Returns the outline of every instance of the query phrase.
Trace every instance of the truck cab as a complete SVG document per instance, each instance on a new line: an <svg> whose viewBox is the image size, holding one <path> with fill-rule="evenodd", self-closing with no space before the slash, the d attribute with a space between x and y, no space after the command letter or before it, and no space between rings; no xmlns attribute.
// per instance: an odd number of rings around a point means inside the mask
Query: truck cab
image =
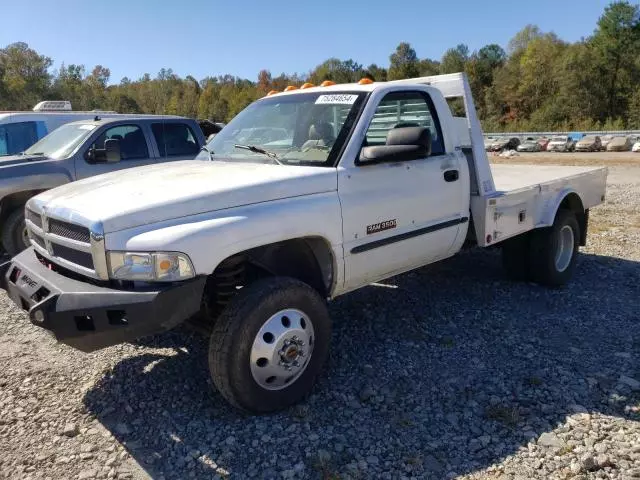
<svg viewBox="0 0 640 480"><path fill-rule="evenodd" d="M45 192L26 202L26 223L31 247L0 267L0 285L34 324L53 332L58 340L86 352L170 329L185 321L208 336L211 380L223 397L239 408L254 412L276 411L301 400L309 393L330 349L331 327L326 301L371 283L451 257L465 247L500 247L506 271L511 278L557 288L571 281L579 245L585 245L589 210L604 200L607 170L603 168L490 165L467 78L463 73L379 83L364 79L356 84L291 87L283 92L273 92L248 106L217 134L196 157L204 161L154 165L92 177ZM446 101L450 98L462 98L465 108L464 122L452 116Z"/></svg>

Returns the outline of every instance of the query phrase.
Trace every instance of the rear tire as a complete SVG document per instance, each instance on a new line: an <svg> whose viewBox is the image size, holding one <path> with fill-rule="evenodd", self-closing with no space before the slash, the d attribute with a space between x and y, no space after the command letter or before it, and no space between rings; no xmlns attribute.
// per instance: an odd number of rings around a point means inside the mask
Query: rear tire
<svg viewBox="0 0 640 480"><path fill-rule="evenodd" d="M529 257L530 239L530 234L523 234L503 242L501 251L503 267L507 275L511 280L518 281L526 281L530 279Z"/></svg>
<svg viewBox="0 0 640 480"><path fill-rule="evenodd" d="M12 257L19 253L30 246L30 242L26 233L26 226L23 208L17 208L7 217L3 225L0 239L5 251Z"/></svg>
<svg viewBox="0 0 640 480"><path fill-rule="evenodd" d="M531 234L529 262L529 267L531 278L534 282L551 287L560 287L566 285L570 280L574 272L579 245L580 231L575 214L568 210L559 210L552 226L534 230Z"/></svg>
<svg viewBox="0 0 640 480"><path fill-rule="evenodd" d="M252 412L270 412L280 410L298 402L309 394L328 355L331 335L331 322L324 300L315 290L303 282L288 277L272 277L261 280L241 289L216 321L210 340L209 353L209 366L212 379L220 394L235 407Z"/></svg>

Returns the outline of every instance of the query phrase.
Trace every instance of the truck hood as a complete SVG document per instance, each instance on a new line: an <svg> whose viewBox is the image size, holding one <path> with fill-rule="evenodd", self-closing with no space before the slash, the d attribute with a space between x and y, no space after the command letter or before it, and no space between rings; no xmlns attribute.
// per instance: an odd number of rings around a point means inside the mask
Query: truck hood
<svg viewBox="0 0 640 480"><path fill-rule="evenodd" d="M7 167L20 164L39 161L48 160L48 157L40 155L39 156L33 155L10 155L8 156L0 156L0 168Z"/></svg>
<svg viewBox="0 0 640 480"><path fill-rule="evenodd" d="M30 203L37 209L44 207L54 215L77 223L101 222L105 233L112 232L186 216L297 196L307 195L337 190L337 174L334 168L244 163L196 161L182 161L121 170L74 182L45 192L35 197Z"/></svg>

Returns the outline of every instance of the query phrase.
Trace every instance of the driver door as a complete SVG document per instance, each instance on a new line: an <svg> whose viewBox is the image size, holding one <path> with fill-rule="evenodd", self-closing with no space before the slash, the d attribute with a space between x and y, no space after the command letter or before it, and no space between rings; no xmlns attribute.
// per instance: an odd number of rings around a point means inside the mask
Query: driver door
<svg viewBox="0 0 640 480"><path fill-rule="evenodd" d="M371 119L363 146L384 145L389 130L409 126L429 127L432 139L432 153L429 157L366 165L352 165L339 172L338 191L342 207L345 262L345 289L351 289L448 256L462 223L468 220L468 198L464 193L466 171L457 154L446 152L440 126L433 103L427 93L422 91L410 92L390 92L380 101Z"/></svg>
<svg viewBox="0 0 640 480"><path fill-rule="evenodd" d="M76 156L76 176L77 180L112 171L155 163L155 158L150 155L151 150L143 129L144 125L132 123L122 125L106 126L94 138L90 147L85 151L84 155L79 152ZM87 152L92 149L102 150L107 139L117 139L120 144L121 159L119 162L93 161L88 160Z"/></svg>

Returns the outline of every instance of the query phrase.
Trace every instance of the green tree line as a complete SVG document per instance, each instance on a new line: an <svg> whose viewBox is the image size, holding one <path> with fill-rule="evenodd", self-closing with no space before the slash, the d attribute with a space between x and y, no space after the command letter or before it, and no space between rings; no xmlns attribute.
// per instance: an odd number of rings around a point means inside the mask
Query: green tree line
<svg viewBox="0 0 640 480"><path fill-rule="evenodd" d="M75 110L107 109L125 113L175 114L227 122L246 106L271 90L282 90L289 85L300 85L305 82L319 84L326 79L341 83L353 82L365 77L380 81L465 71L469 77L477 109L485 131L628 129L640 129L640 7L627 1L615 1L606 7L591 35L573 43L565 42L552 32L544 32L534 25L527 25L513 37L505 48L496 44L487 45L472 53L464 43L446 50L440 60L421 58L410 44L401 42L390 56L388 66L371 65L365 66L351 59L330 58L306 74L273 76L268 69L260 71L255 81L229 75L210 77L198 80L191 76L182 78L169 69L161 69L155 77L147 74L136 80L124 78L117 84L110 84L110 69L99 64L89 71L84 65L62 64L58 70L52 71L52 60L21 42L11 44L0 50L0 110L28 110L41 100L70 100ZM462 106L453 103L452 107L458 111Z"/></svg>

